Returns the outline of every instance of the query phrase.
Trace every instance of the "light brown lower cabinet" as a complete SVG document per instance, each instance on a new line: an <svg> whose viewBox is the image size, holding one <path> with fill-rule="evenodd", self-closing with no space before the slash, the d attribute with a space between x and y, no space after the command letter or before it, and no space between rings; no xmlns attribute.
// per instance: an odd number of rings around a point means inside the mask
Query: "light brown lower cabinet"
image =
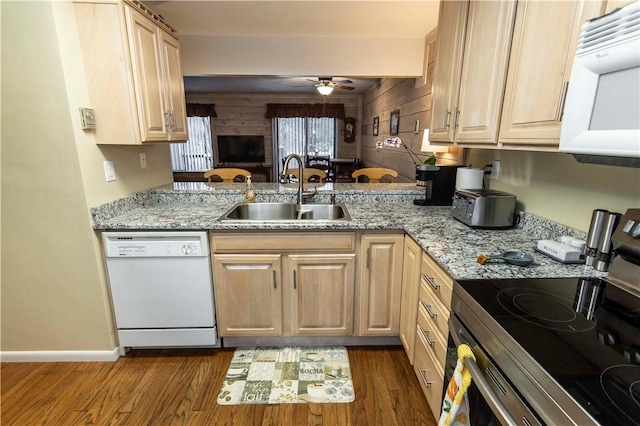
<svg viewBox="0 0 640 426"><path fill-rule="evenodd" d="M418 332L416 338L414 370L418 378L418 380L427 400L429 406L436 420L440 417L443 396L444 376L444 372L433 359L428 343L425 342L422 333Z"/></svg>
<svg viewBox="0 0 640 426"><path fill-rule="evenodd" d="M355 277L355 254L284 254L250 254L214 254L213 259L219 332L220 336L328 336L353 335L353 312Z"/></svg>
<svg viewBox="0 0 640 426"><path fill-rule="evenodd" d="M447 354L447 347L449 336L448 320L450 315L451 299L453 288L453 280L426 252L421 251L420 279L416 307L416 315L414 324L414 369L429 405L436 419L439 419L442 402L444 386L444 371Z"/></svg>
<svg viewBox="0 0 640 426"><path fill-rule="evenodd" d="M412 238L407 235L404 242L403 267L403 272L401 298L401 311L399 337L404 347L411 364L414 365L414 358L417 316L418 298L419 293L422 249Z"/></svg>
<svg viewBox="0 0 640 426"><path fill-rule="evenodd" d="M325 233L268 233L212 234L214 283L219 334L223 337L230 336L353 336L356 258L354 233Z"/></svg>
<svg viewBox="0 0 640 426"><path fill-rule="evenodd" d="M283 297L284 305L283 314L284 334L293 336L342 335L353 335L353 322L355 275L355 254L306 254L304 255L288 255L283 258L284 271L283 276Z"/></svg>
<svg viewBox="0 0 640 426"><path fill-rule="evenodd" d="M371 234L363 234L361 238L360 283L357 299L359 303L359 336L395 336L399 335L402 274L404 234Z"/></svg>

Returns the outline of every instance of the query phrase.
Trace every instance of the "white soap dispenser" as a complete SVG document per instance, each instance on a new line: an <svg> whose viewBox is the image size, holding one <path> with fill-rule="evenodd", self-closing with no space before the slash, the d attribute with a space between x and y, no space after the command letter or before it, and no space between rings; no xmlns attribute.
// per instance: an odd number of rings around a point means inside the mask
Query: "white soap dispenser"
<svg viewBox="0 0 640 426"><path fill-rule="evenodd" d="M255 191L252 185L251 178L249 175L246 179L246 188L244 192L244 197L245 201L249 203L253 203L255 200Z"/></svg>

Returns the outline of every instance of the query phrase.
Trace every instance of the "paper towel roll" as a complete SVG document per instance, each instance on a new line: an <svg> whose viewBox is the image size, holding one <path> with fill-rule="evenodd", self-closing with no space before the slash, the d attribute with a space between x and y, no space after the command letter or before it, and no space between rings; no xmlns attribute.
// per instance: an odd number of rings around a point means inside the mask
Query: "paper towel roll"
<svg viewBox="0 0 640 426"><path fill-rule="evenodd" d="M480 169L464 168L457 168L456 181L455 185L456 189L482 189L483 185L484 170Z"/></svg>

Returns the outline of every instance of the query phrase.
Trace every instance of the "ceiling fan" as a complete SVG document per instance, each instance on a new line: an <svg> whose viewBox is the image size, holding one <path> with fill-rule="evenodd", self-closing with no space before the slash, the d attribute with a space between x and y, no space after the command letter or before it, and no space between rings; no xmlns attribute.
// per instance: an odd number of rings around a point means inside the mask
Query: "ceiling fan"
<svg viewBox="0 0 640 426"><path fill-rule="evenodd" d="M335 79L332 77L318 77L315 79L306 79L315 83L315 86L320 94L325 95L329 95L335 89L355 90L353 86L347 86L344 84L352 84L353 82L347 79Z"/></svg>

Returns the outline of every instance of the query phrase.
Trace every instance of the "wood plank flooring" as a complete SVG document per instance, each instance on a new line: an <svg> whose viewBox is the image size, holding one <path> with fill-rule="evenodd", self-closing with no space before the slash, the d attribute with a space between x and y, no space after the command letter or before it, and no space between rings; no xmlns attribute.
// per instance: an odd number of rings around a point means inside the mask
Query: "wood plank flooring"
<svg viewBox="0 0 640 426"><path fill-rule="evenodd" d="M401 346L386 347L348 347L356 400L347 404L298 404L221 406L216 400L233 353L234 349L204 350L189 349L173 350L136 350L114 362L46 363L1 363L1 422L3 426L18 425L220 425L436 425L412 368Z"/></svg>

